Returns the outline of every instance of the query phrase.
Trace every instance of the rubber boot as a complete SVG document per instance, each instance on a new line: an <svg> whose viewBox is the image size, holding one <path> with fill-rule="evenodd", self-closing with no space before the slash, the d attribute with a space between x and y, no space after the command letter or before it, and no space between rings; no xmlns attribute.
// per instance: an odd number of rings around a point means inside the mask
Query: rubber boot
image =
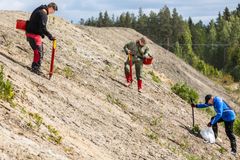
<svg viewBox="0 0 240 160"><path fill-rule="evenodd" d="M127 84L126 82L126 87L129 87L131 85L132 81L131 76L126 74L125 76L126 78Z"/></svg>
<svg viewBox="0 0 240 160"><path fill-rule="evenodd" d="M142 92L142 80L138 80L138 92Z"/></svg>

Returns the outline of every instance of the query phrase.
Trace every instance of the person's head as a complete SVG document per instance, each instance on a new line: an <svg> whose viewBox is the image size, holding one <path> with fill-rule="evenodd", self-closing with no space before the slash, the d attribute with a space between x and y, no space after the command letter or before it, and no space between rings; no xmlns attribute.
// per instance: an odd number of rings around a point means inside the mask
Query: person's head
<svg viewBox="0 0 240 160"><path fill-rule="evenodd" d="M210 94L209 94L205 96L205 104L208 104L213 105L213 96Z"/></svg>
<svg viewBox="0 0 240 160"><path fill-rule="evenodd" d="M146 43L146 39L143 37L141 38L137 41L139 45L143 47Z"/></svg>
<svg viewBox="0 0 240 160"><path fill-rule="evenodd" d="M52 2L50 3L49 3L47 7L48 7L48 14L51 14L58 10L58 8L56 4L57 3Z"/></svg>

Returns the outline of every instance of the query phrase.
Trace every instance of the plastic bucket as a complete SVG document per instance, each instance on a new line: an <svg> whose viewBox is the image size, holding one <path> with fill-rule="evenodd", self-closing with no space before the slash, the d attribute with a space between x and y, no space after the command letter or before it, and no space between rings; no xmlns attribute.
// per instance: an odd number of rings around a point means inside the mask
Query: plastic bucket
<svg viewBox="0 0 240 160"><path fill-rule="evenodd" d="M26 21L24 20L17 20L16 23L16 29L24 30L25 32L26 28Z"/></svg>
<svg viewBox="0 0 240 160"><path fill-rule="evenodd" d="M152 64L153 58L154 57L147 57L143 59L143 64L148 65Z"/></svg>

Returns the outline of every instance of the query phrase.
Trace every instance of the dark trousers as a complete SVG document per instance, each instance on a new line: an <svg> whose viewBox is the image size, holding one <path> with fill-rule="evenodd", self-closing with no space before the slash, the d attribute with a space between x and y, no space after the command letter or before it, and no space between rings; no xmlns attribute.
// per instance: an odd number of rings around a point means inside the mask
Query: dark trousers
<svg viewBox="0 0 240 160"><path fill-rule="evenodd" d="M218 134L218 123L224 122L225 126L225 130L226 134L228 137L230 141L232 151L236 152L237 147L236 144L236 139L234 134L233 133L233 128L234 120L232 121L228 121L230 122L225 121L221 118L217 123L212 126L213 132L214 130L215 138L217 138ZM213 116L212 119L214 118Z"/></svg>
<svg viewBox="0 0 240 160"><path fill-rule="evenodd" d="M32 69L37 70L39 70L41 65L41 61L43 58L43 47L40 36L27 36L27 40L29 43L34 52L33 62L32 63Z"/></svg>

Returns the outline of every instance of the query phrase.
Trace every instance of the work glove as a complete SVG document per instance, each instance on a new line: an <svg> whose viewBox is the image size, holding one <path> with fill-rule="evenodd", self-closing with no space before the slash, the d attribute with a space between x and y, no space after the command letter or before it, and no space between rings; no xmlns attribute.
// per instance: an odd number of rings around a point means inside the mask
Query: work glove
<svg viewBox="0 0 240 160"><path fill-rule="evenodd" d="M207 125L209 127L213 126L212 125L210 121Z"/></svg>
<svg viewBox="0 0 240 160"><path fill-rule="evenodd" d="M49 40L53 41L57 39L55 37L51 37L50 36Z"/></svg>
<svg viewBox="0 0 240 160"><path fill-rule="evenodd" d="M53 41L53 40L57 39L55 37L50 34L51 35L48 35L49 40Z"/></svg>
<svg viewBox="0 0 240 160"><path fill-rule="evenodd" d="M132 54L132 51L130 50L129 49L126 53L126 55Z"/></svg>
<svg viewBox="0 0 240 160"><path fill-rule="evenodd" d="M196 107L196 105L192 103L191 106L191 107L195 108L193 107Z"/></svg>

